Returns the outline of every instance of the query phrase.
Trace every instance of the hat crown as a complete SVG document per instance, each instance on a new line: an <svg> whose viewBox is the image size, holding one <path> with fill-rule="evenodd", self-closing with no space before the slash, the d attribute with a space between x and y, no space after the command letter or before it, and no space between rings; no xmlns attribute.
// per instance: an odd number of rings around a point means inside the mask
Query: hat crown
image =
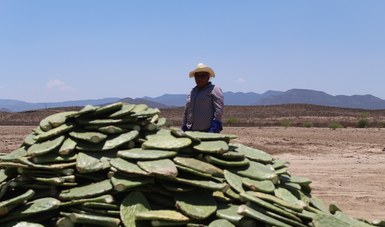
<svg viewBox="0 0 385 227"><path fill-rule="evenodd" d="M198 63L197 68L204 68L208 66L202 63Z"/></svg>
<svg viewBox="0 0 385 227"><path fill-rule="evenodd" d="M198 72L205 72L209 73L210 77L215 77L215 73L214 72L211 68L206 65L202 63L198 63L196 67L196 69L195 69L189 73L189 78L194 77L195 73Z"/></svg>

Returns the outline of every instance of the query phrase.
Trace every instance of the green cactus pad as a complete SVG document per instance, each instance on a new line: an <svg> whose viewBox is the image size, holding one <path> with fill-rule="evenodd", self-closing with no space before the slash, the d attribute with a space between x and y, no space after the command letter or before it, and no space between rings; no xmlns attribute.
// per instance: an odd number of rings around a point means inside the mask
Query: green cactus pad
<svg viewBox="0 0 385 227"><path fill-rule="evenodd" d="M12 222L12 227L43 227L45 226L38 223L29 222L25 221L18 221L13 224ZM8 223L5 225L8 226Z"/></svg>
<svg viewBox="0 0 385 227"><path fill-rule="evenodd" d="M258 149L253 148L246 146L242 144L236 143L232 143L234 144L230 144L233 148L236 151L244 155L248 158L255 161L259 162L268 163L272 163L273 159L271 155L265 152Z"/></svg>
<svg viewBox="0 0 385 227"><path fill-rule="evenodd" d="M237 137L236 135L226 134L212 133L193 131L187 131L186 134L187 135L196 139L204 141L211 140L215 140L215 141L219 140L223 140L227 141L232 139L236 139Z"/></svg>
<svg viewBox="0 0 385 227"><path fill-rule="evenodd" d="M174 181L185 184L194 186L199 188L212 190L215 191L224 191L229 187L227 184L223 183L219 183L207 180L197 179L189 179L177 177L178 178L173 179Z"/></svg>
<svg viewBox="0 0 385 227"><path fill-rule="evenodd" d="M137 120L133 118L125 118L123 119L76 119L80 126L81 125L89 127L90 126L100 127L103 126L119 124L131 122L135 122Z"/></svg>
<svg viewBox="0 0 385 227"><path fill-rule="evenodd" d="M291 192L287 189L283 188L276 188L274 191L274 195L279 198L290 203L296 204L300 204L299 203L300 200Z"/></svg>
<svg viewBox="0 0 385 227"><path fill-rule="evenodd" d="M253 179L258 180L276 180L279 178L278 177L272 168L269 168L269 166L264 165L260 163L254 162L250 162L249 166L245 168L229 168L229 170L239 175Z"/></svg>
<svg viewBox="0 0 385 227"><path fill-rule="evenodd" d="M254 191L257 191L267 193L273 193L275 189L275 185L269 180L263 180L261 181L255 180L248 178L243 178L242 180L242 184Z"/></svg>
<svg viewBox="0 0 385 227"><path fill-rule="evenodd" d="M132 163L121 158L115 158L110 160L110 165L118 170L123 172L124 173L130 174L143 175L148 176L149 174L149 173L145 171L136 164L134 163Z"/></svg>
<svg viewBox="0 0 385 227"><path fill-rule="evenodd" d="M313 226L316 227L343 227L352 226L348 223L343 221L332 215L322 214L316 214L312 222Z"/></svg>
<svg viewBox="0 0 385 227"><path fill-rule="evenodd" d="M121 219L124 225L127 227L145 226L145 225L138 223L135 217L136 214L140 212L147 211L151 209L150 205L145 197L142 193L138 191L134 191L126 196L123 200L120 206L120 213Z"/></svg>
<svg viewBox="0 0 385 227"><path fill-rule="evenodd" d="M302 212L304 205L305 204L299 205L301 204L297 203L288 202L277 197L273 195L259 192L252 191L254 192L248 191L248 194L266 201L277 204L281 206L298 212Z"/></svg>
<svg viewBox="0 0 385 227"><path fill-rule="evenodd" d="M95 172L106 169L110 168L110 158L106 157L103 157L103 154L88 153L80 152L79 151L76 161L76 168L79 173L88 173Z"/></svg>
<svg viewBox="0 0 385 227"><path fill-rule="evenodd" d="M142 144L142 148L145 149L152 149L171 150L177 150L190 145L192 141L188 138L176 138L174 137L170 134L156 134L147 137L147 141L146 141Z"/></svg>
<svg viewBox="0 0 385 227"><path fill-rule="evenodd" d="M30 146L34 144L36 142L35 137L36 135L37 137L37 133L33 132L29 134L24 138L23 145L27 145Z"/></svg>
<svg viewBox="0 0 385 227"><path fill-rule="evenodd" d="M301 222L301 219L300 219L295 215L291 212L288 211L284 209L274 205L259 198L254 196L249 192L243 193L244 192L240 193L241 198L246 201L249 201L260 207L274 212L278 214L299 222Z"/></svg>
<svg viewBox="0 0 385 227"><path fill-rule="evenodd" d="M232 223L225 219L218 219L216 220L211 222L208 226L209 227L234 227L236 226L232 224Z"/></svg>
<svg viewBox="0 0 385 227"><path fill-rule="evenodd" d="M49 116L44 119L45 122L47 119L50 124L54 128L58 127L64 124L68 118L76 116L79 113L76 111L68 111L64 112L60 112Z"/></svg>
<svg viewBox="0 0 385 227"><path fill-rule="evenodd" d="M310 185L312 181L309 179L305 177L296 176L292 176L285 175L281 176L280 175L280 180L284 182L296 183L302 186L309 186L309 183Z"/></svg>
<svg viewBox="0 0 385 227"><path fill-rule="evenodd" d="M233 204L218 204L218 208L216 212L216 216L219 218L224 219L229 221L237 226L255 226L253 225L246 225L244 224L249 223L251 224L252 222L250 219L244 216L237 213L237 211L239 207L239 205Z"/></svg>
<svg viewBox="0 0 385 227"><path fill-rule="evenodd" d="M75 166L77 164L74 162L63 163L45 164L36 164L28 160L27 157L22 157L18 159L19 162L25 165L27 165L27 167L25 167L19 166L22 168L32 168L46 170L61 170ZM0 163L1 165L1 161Z"/></svg>
<svg viewBox="0 0 385 227"><path fill-rule="evenodd" d="M113 189L112 185L109 179L105 180L103 180L103 181L90 184L84 186L76 187L70 189L64 190L61 191L59 195L59 199L64 200L69 200L85 198L89 198L95 196L96 196L107 193Z"/></svg>
<svg viewBox="0 0 385 227"><path fill-rule="evenodd" d="M158 160L146 161L141 161L137 162L137 165L144 170L150 174L150 175L159 176L170 178L175 178L178 174L178 172L176 167L174 163L169 159L162 159Z"/></svg>
<svg viewBox="0 0 385 227"><path fill-rule="evenodd" d="M18 159L27 155L27 151L24 146L21 147L7 154L3 155L0 156L0 160L3 161L14 161Z"/></svg>
<svg viewBox="0 0 385 227"><path fill-rule="evenodd" d="M11 210L17 206L15 205L19 205L24 203L34 195L36 193L31 189L29 189L29 190L22 194L13 198L6 200L1 201L0 204L0 217L6 214Z"/></svg>
<svg viewBox="0 0 385 227"><path fill-rule="evenodd" d="M120 110L122 108L123 104L122 102L117 102L101 107L98 108L90 114L88 115L91 117L95 117L113 113Z"/></svg>
<svg viewBox="0 0 385 227"><path fill-rule="evenodd" d="M182 157L175 157L173 160L175 163L192 169L196 170L201 172L210 174L211 176L218 177L223 177L224 175L223 170L213 165L199 160L194 158Z"/></svg>
<svg viewBox="0 0 385 227"><path fill-rule="evenodd" d="M362 221L352 218L348 216L340 211L337 211L334 215L334 217L338 218L338 219L343 221L347 223L351 226L368 227L373 227L373 225L371 225Z"/></svg>
<svg viewBox="0 0 385 227"><path fill-rule="evenodd" d="M72 130L74 126L72 123L66 123L58 127L42 133L36 135L34 138L37 142L42 142L52 138L55 137L65 134L68 131Z"/></svg>
<svg viewBox="0 0 385 227"><path fill-rule="evenodd" d="M46 212L52 210L54 210L60 207L60 201L54 198L48 197L44 198L42 198L31 201L26 203L26 205L21 207L17 209L7 216L1 219L0 223L3 222L11 220L19 219L23 217L27 217L36 214Z"/></svg>
<svg viewBox="0 0 385 227"><path fill-rule="evenodd" d="M132 110L131 113L134 114L147 110L149 107L145 104L136 104Z"/></svg>
<svg viewBox="0 0 385 227"><path fill-rule="evenodd" d="M141 111L137 111L136 112L134 108L134 110L135 112L132 115L132 116L140 118L149 117L160 113L159 109L155 108L148 108L148 109Z"/></svg>
<svg viewBox="0 0 385 227"><path fill-rule="evenodd" d="M142 177L133 177L129 178L123 175L116 173L115 172L111 178L111 182L115 190L120 192L123 191L129 190L137 187L149 184L153 184L154 183L154 179L149 177L148 178Z"/></svg>
<svg viewBox="0 0 385 227"><path fill-rule="evenodd" d="M77 155L78 154L60 155L56 154L56 153L51 152L49 153L33 157L32 160L33 162L37 164L52 163L72 162L76 161Z"/></svg>
<svg viewBox="0 0 385 227"><path fill-rule="evenodd" d="M108 150L116 148L125 143L127 143L132 140L136 138L139 134L139 132L134 130L135 131L132 131L118 135L110 139L106 140L104 144L102 149L104 150Z"/></svg>
<svg viewBox="0 0 385 227"><path fill-rule="evenodd" d="M117 152L117 156L124 159L139 160L154 160L167 158L171 158L175 157L178 153L175 151L160 150L150 149L132 148L134 149L124 150L120 150Z"/></svg>
<svg viewBox="0 0 385 227"><path fill-rule="evenodd" d="M164 188L169 191L174 192L185 192L194 190L194 188L193 186L181 184L176 182L166 181L162 181L160 182L163 187Z"/></svg>
<svg viewBox="0 0 385 227"><path fill-rule="evenodd" d="M279 160L273 160L273 165L272 165L275 170L286 167L289 163L287 163L289 162L285 160L281 160L277 159Z"/></svg>
<svg viewBox="0 0 385 227"><path fill-rule="evenodd" d="M0 169L0 183L4 182L8 179L8 175L6 173L6 169Z"/></svg>
<svg viewBox="0 0 385 227"><path fill-rule="evenodd" d="M242 215L252 218L264 223L268 224L272 226L283 227L290 227L292 226L285 223L270 217L249 207L245 205L241 205L238 209L238 211L237 212Z"/></svg>
<svg viewBox="0 0 385 227"><path fill-rule="evenodd" d="M70 219L73 223L82 224L98 225L103 226L107 226L114 227L119 226L119 225L121 221L119 218L107 217L99 215L95 215L76 213L71 213L70 218L69 216Z"/></svg>
<svg viewBox="0 0 385 227"><path fill-rule="evenodd" d="M67 138L66 138L60 147L58 153L61 155L67 155L74 151L76 147L77 143L76 141L75 141L69 137Z"/></svg>
<svg viewBox="0 0 385 227"><path fill-rule="evenodd" d="M127 132L127 129L122 128L117 126L111 125L107 125L109 126L104 126L97 128L98 131L105 134L119 134Z"/></svg>
<svg viewBox="0 0 385 227"><path fill-rule="evenodd" d="M116 204L107 203L101 202L86 202L81 205L83 207L96 208L101 209L118 210L120 209L120 205Z"/></svg>
<svg viewBox="0 0 385 227"><path fill-rule="evenodd" d="M224 176L228 184L235 190L240 193L241 192L245 192L244 188L243 187L242 180L243 182L243 177L240 176L227 170L224 170Z"/></svg>
<svg viewBox="0 0 385 227"><path fill-rule="evenodd" d="M330 213L329 210L324 204L322 200L316 196L313 195L310 199L310 204L314 207L324 212L325 213L329 214Z"/></svg>
<svg viewBox="0 0 385 227"><path fill-rule="evenodd" d="M212 215L217 209L217 204L215 200L211 194L205 191L201 190L194 190L194 191L178 193L175 194L175 199L176 203L175 206L185 215L193 219L202 220L200 219L205 219Z"/></svg>
<svg viewBox="0 0 385 227"><path fill-rule="evenodd" d="M82 117L81 116L89 114L95 111L99 108L99 106L88 105L84 106L81 110L78 111L78 117Z"/></svg>
<svg viewBox="0 0 385 227"><path fill-rule="evenodd" d="M214 154L221 154L227 152L229 148L228 144L224 141L218 140L220 141L203 141L199 144L195 146L194 145L194 149L198 151L203 153Z"/></svg>
<svg viewBox="0 0 385 227"><path fill-rule="evenodd" d="M82 140L91 143L95 143L95 144L105 140L107 137L107 135L97 132L77 132L73 131L69 133L70 136L76 139Z"/></svg>
<svg viewBox="0 0 385 227"><path fill-rule="evenodd" d="M174 221L189 221L190 219L184 215L179 212L172 210L153 210L151 211L145 211L139 212L135 214L135 219L138 220L155 220Z"/></svg>
<svg viewBox="0 0 385 227"><path fill-rule="evenodd" d="M252 203L250 203L246 205L255 210L261 213L277 220L287 224L294 227L307 227L308 225L303 224L303 223L296 220L293 220L289 218L282 216L274 212L264 209L259 206Z"/></svg>
<svg viewBox="0 0 385 227"><path fill-rule="evenodd" d="M61 145L65 138L64 136L61 136L54 139L45 141L45 142L35 144L28 148L27 153L27 155L33 156L40 155L47 153L57 148Z"/></svg>
<svg viewBox="0 0 385 227"><path fill-rule="evenodd" d="M216 178L211 175L212 174L207 173L188 167L177 164L175 164L179 172L180 171L182 174L183 172L187 173L197 176L211 179L215 179Z"/></svg>
<svg viewBox="0 0 385 227"><path fill-rule="evenodd" d="M123 105L120 110L119 110L115 112L108 116L111 118L119 118L127 116L127 115L133 113L131 112L135 107L137 105L133 104L129 104L123 103Z"/></svg>
<svg viewBox="0 0 385 227"><path fill-rule="evenodd" d="M107 203L109 204L113 202L114 201L114 197L113 199L112 195L107 194L96 197L88 198L77 199L64 202L61 202L61 206L64 207L72 206L74 205L83 204L89 202L94 202Z"/></svg>
<svg viewBox="0 0 385 227"><path fill-rule="evenodd" d="M151 222L151 226L156 227L164 227L181 226L189 226L186 224L189 224L188 221L172 221L156 220L152 220Z"/></svg>
<svg viewBox="0 0 385 227"><path fill-rule="evenodd" d="M206 161L213 164L220 166L229 167L247 166L249 165L249 160L247 159L242 160L238 161L229 161L220 159L213 156L206 155L205 158Z"/></svg>

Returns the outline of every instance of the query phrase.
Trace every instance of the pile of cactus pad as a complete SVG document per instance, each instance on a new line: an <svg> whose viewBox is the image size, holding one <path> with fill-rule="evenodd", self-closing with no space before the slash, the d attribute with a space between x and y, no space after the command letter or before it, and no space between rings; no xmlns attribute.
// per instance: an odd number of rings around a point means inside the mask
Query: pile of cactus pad
<svg viewBox="0 0 385 227"><path fill-rule="evenodd" d="M212 227L251 226L295 226L299 227L312 226L331 226L335 227L358 226L384 226L384 221L369 221L352 218L343 213L338 207L332 204L326 207L319 198L311 195L310 179L289 174L287 162L275 159L266 152L238 143L231 143L237 137L233 135L198 132L183 132L178 129L166 127L166 119L161 117L158 109L142 104L131 104L119 102L103 106L86 106L78 111L59 112L43 119L40 123L24 140L18 149L0 156L0 226L169 226L207 226Z"/></svg>

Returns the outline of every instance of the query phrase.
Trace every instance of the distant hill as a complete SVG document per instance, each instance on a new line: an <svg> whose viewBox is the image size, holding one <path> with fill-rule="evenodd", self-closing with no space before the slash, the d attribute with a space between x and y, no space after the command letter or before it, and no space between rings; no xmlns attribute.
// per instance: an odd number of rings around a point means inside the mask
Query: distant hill
<svg viewBox="0 0 385 227"><path fill-rule="evenodd" d="M255 103L257 105L268 105L291 104L310 104L335 107L348 108L371 109L385 109L385 100L376 97L371 95L355 95L351 96L341 95L333 96L321 91L317 91L304 89L292 89L285 92L279 94L268 96L262 99Z"/></svg>
<svg viewBox="0 0 385 227"><path fill-rule="evenodd" d="M186 102L187 94L165 94L161 96L159 96L154 98L146 96L141 99L143 99L154 102L160 103L165 105L169 107L173 107L184 106Z"/></svg>
<svg viewBox="0 0 385 227"><path fill-rule="evenodd" d="M385 101L372 95L354 95L350 96L342 95L333 96L321 91L310 90L306 89L292 89L285 92L269 90L262 94L251 92L244 93L242 92L224 92L225 105L239 105L243 106L254 105L267 105L290 104L308 104L325 106L347 108L372 109L385 109ZM185 106L187 94L173 95L163 95L155 98L143 97L143 99L151 100L152 101L162 103L168 106Z"/></svg>
<svg viewBox="0 0 385 227"><path fill-rule="evenodd" d="M262 99L274 95L278 95L284 92L276 91L267 91L266 93L260 94L253 92L246 92L248 93L240 92L224 92L225 101L225 105L254 105ZM170 107L177 107L184 106L188 95L186 94L165 94L154 98L145 96L143 99L164 104Z"/></svg>
<svg viewBox="0 0 385 227"><path fill-rule="evenodd" d="M8 110L8 111L17 112L33 110L42 109L54 108L61 107L86 106L84 105L103 105L109 103L115 102L119 100L119 98L105 98L101 99L80 100L70 101L60 102L48 103L50 102L44 103L30 103L22 101L17 100L5 99L0 99L0 109L4 108Z"/></svg>
<svg viewBox="0 0 385 227"><path fill-rule="evenodd" d="M310 90L306 89L292 89L284 92L270 90L260 94L253 92L249 92L245 93L241 92L224 92L225 105L239 106L268 105L293 104L309 104L333 107L366 109L370 110L385 109L385 101L372 95L354 95L350 96L342 95L338 95L334 96L321 91ZM119 101L136 104L143 103L153 108L165 109L164 108L182 107L185 105L187 94L165 94L158 97L146 97L133 99L128 97L123 99L119 98L111 98L88 100L82 100L62 102L52 103L30 103L17 100L0 99L0 108L4 111L18 112L22 111L53 108L92 105L104 105Z"/></svg>
<svg viewBox="0 0 385 227"><path fill-rule="evenodd" d="M135 104L145 104L153 108L158 108L160 109L165 108L169 108L169 106L164 104L149 100L142 98L138 98L134 99L130 98L124 98L117 101L128 103Z"/></svg>

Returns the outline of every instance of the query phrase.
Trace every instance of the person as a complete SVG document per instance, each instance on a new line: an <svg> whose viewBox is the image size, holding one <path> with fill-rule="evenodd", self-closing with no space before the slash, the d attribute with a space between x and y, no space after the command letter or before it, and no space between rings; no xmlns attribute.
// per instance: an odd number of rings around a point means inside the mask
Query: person
<svg viewBox="0 0 385 227"><path fill-rule="evenodd" d="M181 129L184 131L198 131L216 133L222 132L222 118L224 110L224 97L221 88L211 83L209 78L215 77L214 71L209 67L202 63L199 63L195 69L188 74L190 78L194 77L196 85L191 91L187 98L184 112L182 125Z"/></svg>

